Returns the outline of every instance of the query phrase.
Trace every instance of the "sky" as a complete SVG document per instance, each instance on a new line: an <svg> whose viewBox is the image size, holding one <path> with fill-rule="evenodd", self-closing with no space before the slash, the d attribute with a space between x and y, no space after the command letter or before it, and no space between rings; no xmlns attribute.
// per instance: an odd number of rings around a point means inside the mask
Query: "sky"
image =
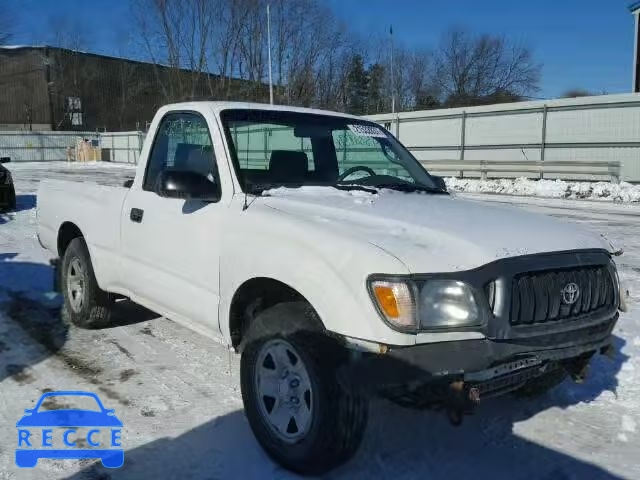
<svg viewBox="0 0 640 480"><path fill-rule="evenodd" d="M559 96L568 89L579 88L599 93L625 93L631 90L634 34L633 19L627 8L630 0L479 0L321 0L350 28L363 36L387 34L392 23L395 42L405 46L425 49L436 48L444 32L457 26L479 33L499 34L527 45L533 50L536 60L543 64L541 90L535 95L541 98L553 98ZM135 28L130 12L128 0L0 0L0 3L9 4L14 32L12 43L46 43L51 24L72 25L81 21L86 34L91 37L92 51L116 55L125 48L126 38Z"/></svg>

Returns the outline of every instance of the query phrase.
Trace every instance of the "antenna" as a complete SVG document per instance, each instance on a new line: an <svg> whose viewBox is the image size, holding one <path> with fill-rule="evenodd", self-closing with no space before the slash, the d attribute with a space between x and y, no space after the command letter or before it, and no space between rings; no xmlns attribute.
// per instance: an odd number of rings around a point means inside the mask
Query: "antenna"
<svg viewBox="0 0 640 480"><path fill-rule="evenodd" d="M244 194L244 201L242 209L243 212L247 210L249 206L247 200L248 200L248 196L247 192L248 188L248 183L244 174L243 176L243 182L242 180L243 185L242 186ZM248 168L249 160L249 151L248 151L250 143L249 128L247 125L247 148L246 152L245 161L246 162L245 167Z"/></svg>

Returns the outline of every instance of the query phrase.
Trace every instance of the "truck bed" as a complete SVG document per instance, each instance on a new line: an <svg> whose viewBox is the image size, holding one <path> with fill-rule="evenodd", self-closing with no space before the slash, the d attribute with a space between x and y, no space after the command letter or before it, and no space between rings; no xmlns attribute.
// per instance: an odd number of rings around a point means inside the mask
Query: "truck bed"
<svg viewBox="0 0 640 480"><path fill-rule="evenodd" d="M124 187L100 185L96 183L53 180L46 180L40 183L37 195L38 234L40 242L43 246L53 252L58 250L58 233L64 223L73 224L83 233L94 263L94 269L99 282L108 284L115 273L120 245L120 227L123 204L129 190Z"/></svg>

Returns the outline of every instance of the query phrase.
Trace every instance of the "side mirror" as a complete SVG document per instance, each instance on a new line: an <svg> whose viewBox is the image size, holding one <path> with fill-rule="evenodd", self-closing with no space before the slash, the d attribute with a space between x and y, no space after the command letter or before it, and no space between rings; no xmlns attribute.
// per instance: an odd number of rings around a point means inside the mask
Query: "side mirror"
<svg viewBox="0 0 640 480"><path fill-rule="evenodd" d="M25 409L24 412L28 414L30 414L34 412L34 409Z"/></svg>
<svg viewBox="0 0 640 480"><path fill-rule="evenodd" d="M447 191L447 187L444 178L439 176L433 175L431 176L438 188L446 192Z"/></svg>
<svg viewBox="0 0 640 480"><path fill-rule="evenodd" d="M200 200L206 202L215 202L219 200L219 190L216 184L204 176L191 171L173 170L164 170L158 177L155 190L155 193L162 197L171 198Z"/></svg>
<svg viewBox="0 0 640 480"><path fill-rule="evenodd" d="M11 161L10 157L0 157L0 163L4 164L5 163L9 163Z"/></svg>
<svg viewBox="0 0 640 480"><path fill-rule="evenodd" d="M116 412L115 411L114 409L105 409L104 412L105 413L108 415L112 415Z"/></svg>

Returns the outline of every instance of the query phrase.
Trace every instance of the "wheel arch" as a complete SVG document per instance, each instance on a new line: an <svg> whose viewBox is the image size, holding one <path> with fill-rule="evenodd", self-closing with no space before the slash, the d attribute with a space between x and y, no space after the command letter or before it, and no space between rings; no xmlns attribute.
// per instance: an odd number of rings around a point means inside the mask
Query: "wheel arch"
<svg viewBox="0 0 640 480"><path fill-rule="evenodd" d="M74 223L69 221L65 221L60 227L58 231L57 242L57 248L58 256L62 258L67 248L73 239L78 238L84 238L83 234L79 227Z"/></svg>
<svg viewBox="0 0 640 480"><path fill-rule="evenodd" d="M231 344L235 349L239 347L246 332L253 319L261 312L277 304L287 302L303 302L307 304L315 311L319 329L324 330L324 326L313 306L309 300L297 290L288 284L270 277L254 277L243 282L236 290L231 300L228 319Z"/></svg>

